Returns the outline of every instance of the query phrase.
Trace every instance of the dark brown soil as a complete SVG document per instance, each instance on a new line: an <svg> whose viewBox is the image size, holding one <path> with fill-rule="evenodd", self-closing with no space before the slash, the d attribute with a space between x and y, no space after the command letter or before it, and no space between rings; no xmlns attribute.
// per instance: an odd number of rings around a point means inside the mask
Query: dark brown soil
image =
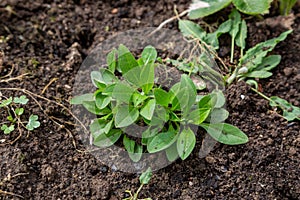
<svg viewBox="0 0 300 200"><path fill-rule="evenodd" d="M118 32L141 27L156 27L163 21L173 15L173 6L177 5L177 10L182 11L188 7L190 1L184 0L137 1L133 0L107 1L78 0L60 1L33 1L1 0L0 5L0 51L5 54L0 58L0 76L5 75L14 67L11 78L26 73L31 73L26 79L0 83L0 88L11 87L23 88L39 94L53 78L58 78L47 89L43 96L70 107L68 102L71 97L74 78L83 60L96 45ZM249 143L237 146L218 145L206 158L200 159L196 151L185 161L179 160L165 168L155 172L150 182L142 191L140 197L158 199L300 199L300 146L299 121L288 123L269 106L267 101L252 92L246 84L242 82L229 87L226 92L228 100L227 105L230 115L228 122L237 126L249 136ZM27 199L121 199L127 196L125 190L135 190L139 187L138 175L119 172L109 168L87 153L80 152L84 147L72 126L67 126L71 133L53 123L45 114L67 121L74 121L69 114L57 106L39 99L46 112L44 114L33 101L26 107L26 114L35 113L40 116L41 127L28 134L24 129L21 138L12 145L0 145L0 199L20 199L12 194L2 194L2 190L20 195ZM287 39L276 47L275 52L282 55L282 61L271 78L259 82L265 95L276 95L285 99L300 107L300 59L298 55L300 51L300 29L299 6L294 10L296 18L292 25L294 32ZM248 48L265 39L277 36L286 29L280 23L276 25L256 19L250 19L248 23L249 27ZM11 141L19 134L15 132L8 136L0 135L0 139ZM4 96L17 95L22 93L0 90ZM174 22L167 25L167 28L175 29L178 25ZM9 5L13 12L4 9ZM1 121L5 117L1 111L0 115ZM74 59L70 59L72 51L75 55ZM228 52L221 56L228 57ZM246 96L243 100L240 95Z"/></svg>

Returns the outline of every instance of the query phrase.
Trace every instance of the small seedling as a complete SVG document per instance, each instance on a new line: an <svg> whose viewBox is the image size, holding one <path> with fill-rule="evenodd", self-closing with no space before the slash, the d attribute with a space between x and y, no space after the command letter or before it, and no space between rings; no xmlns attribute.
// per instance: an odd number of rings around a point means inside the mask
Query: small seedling
<svg viewBox="0 0 300 200"><path fill-rule="evenodd" d="M137 191L133 194L131 194L133 193L129 190L124 191L130 195L131 196L122 200L152 200L151 198L139 199L138 198L139 193L142 189L143 186L149 183L150 180L152 176L152 172L150 168L149 167L146 171L141 174L139 178L140 184L140 186Z"/></svg>
<svg viewBox="0 0 300 200"><path fill-rule="evenodd" d="M148 45L143 51L140 58L136 60L129 50L124 45L120 45L118 49L112 50L107 56L107 68L102 68L97 71L90 72L93 83L98 89L93 93L75 97L71 101L72 104L81 104L90 112L98 116L91 124L90 128L93 138L93 144L101 148L108 147L121 140L131 159L135 162L140 160L144 152L153 153L164 151L169 159L173 161L175 157L180 157L183 161L190 155L196 144L196 133L191 128L191 126L203 127L213 138L222 143L233 145L246 143L248 139L246 135L236 127L222 122L228 117L228 113L223 107L225 102L225 98L221 90L216 89L207 95L199 95L197 88L188 74L182 74L179 82L174 85L169 89L164 88L155 82L155 67L158 66L157 59L157 53L154 47ZM132 124L141 124L148 128L142 132L137 134L142 138L140 142L132 139L126 131ZM211 76L209 72L207 76Z"/></svg>
<svg viewBox="0 0 300 200"><path fill-rule="evenodd" d="M258 86L256 82L250 82L250 81L247 83L255 87L250 89L252 89L252 90L262 97L269 101L270 106L274 107L279 108L281 109L283 113L282 114L283 118L284 118L288 121L300 120L300 108L293 105L284 99L281 98L276 96L268 97L262 93L258 91Z"/></svg>
<svg viewBox="0 0 300 200"><path fill-rule="evenodd" d="M22 106L27 104L29 100L27 98L25 95L23 95L19 97L11 97L7 98L3 96L0 96L5 99L3 100L0 99L0 108L5 109L7 114L7 119L8 121L3 123L1 127L1 129L4 133L5 134L9 134L13 131L14 131L16 127L15 128L16 123L19 129L20 124L28 130L31 131L40 126L40 122L38 120L38 116L36 115L30 115L28 122L25 121L21 119L21 117L24 113L24 109Z"/></svg>

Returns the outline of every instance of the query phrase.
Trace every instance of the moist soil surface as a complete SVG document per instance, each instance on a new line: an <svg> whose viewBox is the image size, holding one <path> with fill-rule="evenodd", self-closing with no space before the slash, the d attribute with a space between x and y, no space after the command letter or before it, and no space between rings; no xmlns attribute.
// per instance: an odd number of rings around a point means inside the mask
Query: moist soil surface
<svg viewBox="0 0 300 200"><path fill-rule="evenodd" d="M75 0L63 1L33 1L1 0L0 5L0 77L12 72L6 79L29 73L21 79L0 82L0 88L22 88L61 104L70 109L69 101L72 96L72 88L75 76L82 62L95 46L119 32L144 27L156 27L164 20L174 16L173 6L176 5L179 12L188 8L190 1L184 0L136 1L132 0L108 1ZM244 145L232 146L217 144L212 152L204 158L199 158L197 150L185 161L178 160L165 168L155 171L149 185L145 185L139 198L167 199L300 199L300 144L300 121L288 122L279 115L281 111L270 107L267 101L256 94L243 82L232 84L226 91L227 105L230 116L227 121L237 126L249 136L249 142ZM38 98L43 110L32 99L25 107L25 115L38 114L41 126L32 132L28 132L21 127L21 137L12 144L4 144L17 138L20 132L15 131L9 135L0 134L0 199L85 199L121 199L129 196L124 190L136 190L139 186L138 175L114 170L102 163L89 153L84 152L85 148L73 126L69 122L76 123L66 110L54 103ZM295 31L272 52L282 56L282 60L278 67L273 70L273 77L263 80L259 80L260 90L269 96L276 95L289 101L296 106L300 106L300 59L298 55L300 51L300 28L299 7L294 7L294 20L279 19L275 10L261 19L252 17L246 20L249 27L247 47L251 47L257 43L277 36L290 25ZM221 58L228 61L230 43L225 35L222 40ZM209 18L208 21L224 20L229 12L225 10ZM2 95L7 97L21 95L20 91L1 90ZM167 24L166 28L177 30L177 21ZM1 121L6 121L5 111L1 110L0 115Z"/></svg>

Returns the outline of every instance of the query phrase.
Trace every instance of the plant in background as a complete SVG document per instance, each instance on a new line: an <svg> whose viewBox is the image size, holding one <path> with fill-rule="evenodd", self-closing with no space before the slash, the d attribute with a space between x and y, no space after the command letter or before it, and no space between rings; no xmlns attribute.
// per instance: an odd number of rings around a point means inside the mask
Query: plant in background
<svg viewBox="0 0 300 200"><path fill-rule="evenodd" d="M233 54L235 45L240 47L240 57L237 65L236 65L231 69L231 73L224 77L227 83L230 84L237 80L244 80L249 84L253 86L252 90L269 101L271 106L278 107L283 110L283 116L286 120L291 121L297 119L299 120L299 108L278 97L274 96L270 98L266 96L257 90L259 84L253 79L260 79L272 76L271 70L279 64L281 60L281 55L268 55L268 53L272 51L278 43L286 39L286 38L293 30L284 31L279 37L262 42L247 50L245 54L243 52L246 46L247 30L246 22L242 20L240 14L234 9L229 16L228 20L222 23L216 31L212 33L207 33L197 24L188 20L179 20L179 28L185 37L200 40L205 45L211 46L214 49L219 49L219 44L218 39L222 34L229 33L232 39L231 52L230 60L233 64ZM182 64L177 64L178 69L185 71ZM194 71L195 73L199 72L199 77L204 72L200 70L198 71ZM191 63L185 63L184 66L189 66Z"/></svg>
<svg viewBox="0 0 300 200"><path fill-rule="evenodd" d="M23 95L19 97L11 97L7 98L1 95L0 97L5 99L4 100L0 99L0 108L5 109L5 110L7 114L7 122L3 122L1 126L1 130L6 134L10 134L11 132L15 130L15 127L16 123L19 129L20 125L27 129L27 130L31 131L40 126L40 122L38 120L38 116L36 115L31 114L27 122L21 119L21 115L22 116L24 112L24 108L22 106L27 104L29 100L27 98L25 95Z"/></svg>
<svg viewBox="0 0 300 200"><path fill-rule="evenodd" d="M188 15L190 19L196 19L210 15L215 13L230 5L232 3L240 12L251 15L255 15L264 14L268 13L268 10L272 1L273 0L204 0L200 1L198 0L194 0L190 7ZM198 7L199 2L203 2L208 4L208 6L206 7Z"/></svg>
<svg viewBox="0 0 300 200"><path fill-rule="evenodd" d="M93 145L104 148L112 145L120 139L123 143L124 147L128 152L130 158L135 162L140 160L143 152L153 153L165 151L166 155L171 162L179 156L183 160L187 158L195 147L196 141L195 133L192 129L193 126L201 127L207 131L213 138L222 143L233 145L246 143L248 139L246 135L236 127L222 122L228 117L228 113L223 107L225 100L223 93L217 89L206 95L199 95L196 87L189 75L185 74L181 75L180 81L168 89L156 83L155 70L157 66L157 51L151 46L147 46L143 51L140 58L136 59L124 45L120 45L118 50L114 49L107 56L107 68L102 68L97 71L90 72L93 83L98 89L93 93L75 97L71 101L72 104L81 104L90 112L98 116L91 124L90 128L93 138ZM146 128L141 132L131 132L130 127L135 124L138 124ZM132 139L131 134L143 138L139 141Z"/></svg>
<svg viewBox="0 0 300 200"><path fill-rule="evenodd" d="M131 194L133 193L129 190L124 191L126 192L131 196L122 200L152 200L151 198L139 199L138 198L139 193L144 185L148 184L152 176L152 172L150 168L149 167L146 171L141 174L139 178L140 184L140 186L137 191L133 194Z"/></svg>
<svg viewBox="0 0 300 200"><path fill-rule="evenodd" d="M286 16L290 14L292 8L297 2L297 0L278 0L279 2L279 8L280 14Z"/></svg>

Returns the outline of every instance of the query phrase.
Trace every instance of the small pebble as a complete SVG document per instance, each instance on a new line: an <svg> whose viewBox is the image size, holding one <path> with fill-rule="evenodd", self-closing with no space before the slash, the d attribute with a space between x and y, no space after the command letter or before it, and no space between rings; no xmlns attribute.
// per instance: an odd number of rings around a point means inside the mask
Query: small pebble
<svg viewBox="0 0 300 200"><path fill-rule="evenodd" d="M116 8L115 8L111 10L111 13L114 14L118 13L118 9Z"/></svg>
<svg viewBox="0 0 300 200"><path fill-rule="evenodd" d="M293 72L293 68L285 68L283 71L286 76L290 76Z"/></svg>
<svg viewBox="0 0 300 200"><path fill-rule="evenodd" d="M212 164L216 162L216 161L213 157L209 156L208 155L205 159L207 163Z"/></svg>
<svg viewBox="0 0 300 200"><path fill-rule="evenodd" d="M104 173L106 173L108 170L106 166L102 166L104 167L100 167L100 171Z"/></svg>
<svg viewBox="0 0 300 200"><path fill-rule="evenodd" d="M292 156L296 154L297 152L297 150L293 147L292 146L289 150L289 154Z"/></svg>

